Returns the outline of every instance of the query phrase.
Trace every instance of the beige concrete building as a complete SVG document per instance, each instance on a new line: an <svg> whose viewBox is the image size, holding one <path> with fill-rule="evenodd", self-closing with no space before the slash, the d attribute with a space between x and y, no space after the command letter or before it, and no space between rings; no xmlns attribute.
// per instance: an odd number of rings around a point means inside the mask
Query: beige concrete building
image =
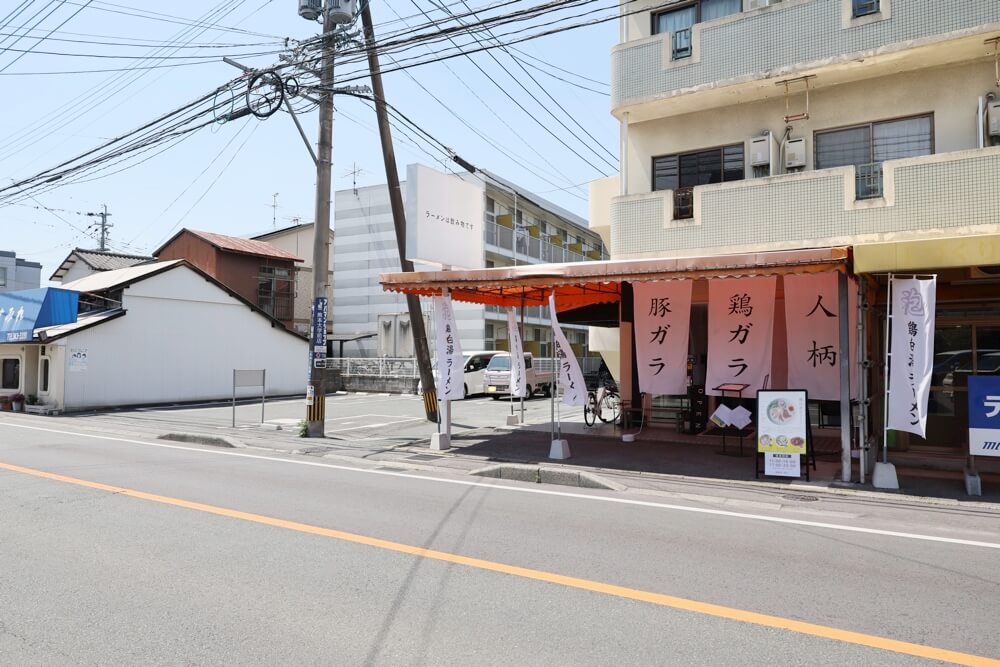
<svg viewBox="0 0 1000 667"><path fill-rule="evenodd" d="M621 176L592 183L589 221L610 247L612 259L714 257L736 253L849 247L852 273L861 279L861 297L870 305L863 323L873 367L867 381L873 397L868 433L880 441L881 356L888 272L938 276L936 355L926 439L900 434L893 447L961 458L967 446L966 377L1000 370L1000 270L1000 2L993 0L686 0L670 3L640 0L623 4L619 45L612 51L612 112L621 124ZM603 346L610 361L623 351L620 371L628 384L630 343L625 334L592 336L592 347Z"/></svg>

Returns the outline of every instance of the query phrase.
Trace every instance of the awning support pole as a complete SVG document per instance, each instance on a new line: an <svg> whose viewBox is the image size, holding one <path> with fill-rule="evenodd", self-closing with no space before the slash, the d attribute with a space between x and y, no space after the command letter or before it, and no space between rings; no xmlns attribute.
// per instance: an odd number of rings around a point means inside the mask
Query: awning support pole
<svg viewBox="0 0 1000 667"><path fill-rule="evenodd" d="M841 457L842 466L841 481L850 483L852 476L851 448L850 393L850 347L848 289L848 277L845 271L840 271L838 275L839 335L840 361L840 411Z"/></svg>

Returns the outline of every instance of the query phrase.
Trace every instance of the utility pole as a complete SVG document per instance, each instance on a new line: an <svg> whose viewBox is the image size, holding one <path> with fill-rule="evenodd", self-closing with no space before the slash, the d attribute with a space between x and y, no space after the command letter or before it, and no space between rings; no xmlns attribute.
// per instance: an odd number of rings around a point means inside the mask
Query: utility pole
<svg viewBox="0 0 1000 667"><path fill-rule="evenodd" d="M362 11L362 20L383 155L401 270L407 272L413 272L413 263L406 258L406 239L405 214L396 166L380 68L375 46L374 33L369 2L365 2ZM418 295L407 294L406 298L414 344L421 381L426 416L427 420L435 423L439 422L437 394L431 366L423 317Z"/></svg>
<svg viewBox="0 0 1000 667"><path fill-rule="evenodd" d="M108 213L106 203L101 212L93 213L89 212L85 214L90 217L101 217L100 230L100 251L107 251L107 243L108 231L113 225L107 222L107 218L111 217L112 214Z"/></svg>
<svg viewBox="0 0 1000 667"><path fill-rule="evenodd" d="M319 111L319 136L316 165L317 175L314 226L313 271L313 298L312 335L310 342L310 359L307 392L307 419L309 437L324 437L326 392L325 382L326 334L326 324L328 309L329 238L331 210L331 175L333 115L334 58L336 45L334 32L337 24L333 20L329 7L325 7L323 15L323 50L321 72L321 93Z"/></svg>

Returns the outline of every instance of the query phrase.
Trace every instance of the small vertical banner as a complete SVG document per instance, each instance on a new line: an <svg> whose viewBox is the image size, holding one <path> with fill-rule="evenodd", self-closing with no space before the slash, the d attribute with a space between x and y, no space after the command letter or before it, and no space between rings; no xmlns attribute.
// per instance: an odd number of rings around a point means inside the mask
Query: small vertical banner
<svg viewBox="0 0 1000 667"><path fill-rule="evenodd" d="M559 324L556 309L554 292L549 296L550 314L555 341L555 346L560 382L564 390L563 403L567 405L578 406L586 406L587 398L587 390L580 365Z"/></svg>
<svg viewBox="0 0 1000 667"><path fill-rule="evenodd" d="M640 392L651 394L677 395L687 393L687 373L689 330L693 280L677 280L654 283L639 283L634 285L634 331Z"/></svg>
<svg viewBox="0 0 1000 667"><path fill-rule="evenodd" d="M517 322L514 308L508 308L507 313L509 350L511 357L511 371L510 390L513 397L517 398L526 396L526 372L522 342L519 328Z"/></svg>
<svg viewBox="0 0 1000 667"><path fill-rule="evenodd" d="M712 388L725 384L748 384L747 395L762 388L771 371L774 310L777 280L776 276L709 280L709 307L708 326L709 330L706 393L720 395Z"/></svg>
<svg viewBox="0 0 1000 667"><path fill-rule="evenodd" d="M934 356L933 352L936 296L936 276L926 279L903 279L890 277L891 285L891 334L888 409L887 427L894 430L909 432L925 438L928 402Z"/></svg>
<svg viewBox="0 0 1000 667"><path fill-rule="evenodd" d="M788 387L807 390L811 400L840 401L840 367L841 353L839 341L839 279L837 271L811 274L792 274L783 276L787 341ZM851 279L848 290L848 319L851 398L857 398L858 372L856 361L857 335L857 283Z"/></svg>
<svg viewBox="0 0 1000 667"><path fill-rule="evenodd" d="M436 342L438 379L437 386L438 396L440 401L459 400L464 399L464 375L463 358L450 292L446 296L433 296Z"/></svg>

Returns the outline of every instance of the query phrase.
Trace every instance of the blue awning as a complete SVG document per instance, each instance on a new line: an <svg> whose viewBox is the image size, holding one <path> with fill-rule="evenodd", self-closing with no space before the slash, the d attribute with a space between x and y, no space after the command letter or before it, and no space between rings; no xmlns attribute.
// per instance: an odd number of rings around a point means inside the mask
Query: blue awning
<svg viewBox="0 0 1000 667"><path fill-rule="evenodd" d="M37 289L0 293L0 342L21 342L31 340L36 329L52 326L73 323L77 321L79 293L75 291L55 288L41 288Z"/></svg>

